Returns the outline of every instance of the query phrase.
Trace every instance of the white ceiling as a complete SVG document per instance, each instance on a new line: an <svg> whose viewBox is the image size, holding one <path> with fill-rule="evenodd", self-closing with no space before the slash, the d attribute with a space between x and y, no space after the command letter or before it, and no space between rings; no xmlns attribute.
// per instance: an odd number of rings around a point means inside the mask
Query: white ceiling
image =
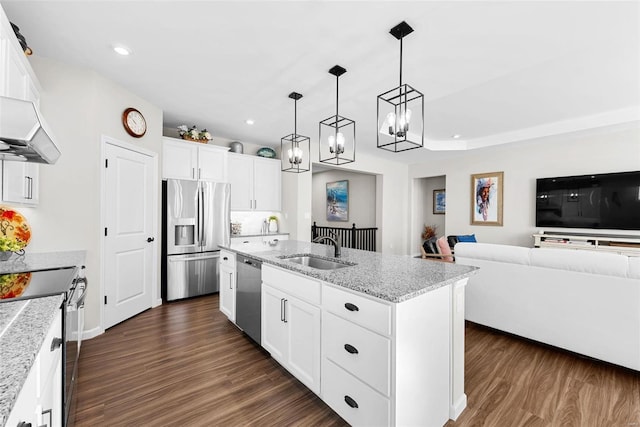
<svg viewBox="0 0 640 427"><path fill-rule="evenodd" d="M275 147L283 136L293 132L293 102L287 95L294 90L305 96L298 102L298 133L318 139L318 122L335 113L335 78L327 72L336 63L348 69L340 79L340 113L356 121L358 152L366 152L411 164L437 156L427 149L395 154L376 149L376 96L398 85L399 43L388 31L405 19L416 31L404 39L403 80L425 94L426 147L451 150L473 148L640 120L640 3L608 1L339 1L24 1L0 1L11 21L18 25L35 54L92 69L163 109L165 127L195 124L221 137ZM111 49L115 44L124 44L134 52L128 57L117 56ZM246 118L256 120L253 126L245 125Z"/></svg>

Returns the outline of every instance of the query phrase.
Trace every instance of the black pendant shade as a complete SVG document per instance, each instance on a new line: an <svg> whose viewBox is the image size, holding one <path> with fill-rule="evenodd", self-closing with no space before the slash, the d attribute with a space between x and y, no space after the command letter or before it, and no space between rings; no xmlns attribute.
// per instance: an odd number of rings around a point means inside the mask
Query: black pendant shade
<svg viewBox="0 0 640 427"><path fill-rule="evenodd" d="M391 29L390 33L400 41L400 62L399 85L398 86L377 96L377 147L383 149L394 152L399 152L424 147L424 99L423 94L408 84L403 84L402 76L403 38L414 31L404 20L401 23Z"/></svg>
<svg viewBox="0 0 640 427"><path fill-rule="evenodd" d="M341 165L355 161L355 121L339 115L339 77L348 70L338 65L334 65L328 72L336 77L336 114L319 122L319 156L320 162L337 165Z"/></svg>
<svg viewBox="0 0 640 427"><path fill-rule="evenodd" d="M296 92L292 92L288 97L294 100L294 132L282 138L281 139L281 162L282 166L281 170L284 172L299 173L305 172L310 170L310 138L302 135L297 134L297 101L302 98L302 95Z"/></svg>

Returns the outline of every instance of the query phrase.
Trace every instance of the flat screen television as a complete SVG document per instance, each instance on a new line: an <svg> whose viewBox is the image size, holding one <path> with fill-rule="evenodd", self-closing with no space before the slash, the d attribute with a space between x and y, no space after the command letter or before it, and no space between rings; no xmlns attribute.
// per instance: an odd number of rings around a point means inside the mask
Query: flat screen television
<svg viewBox="0 0 640 427"><path fill-rule="evenodd" d="M536 184L536 227L583 228L625 230L640 230L640 171L537 179Z"/></svg>

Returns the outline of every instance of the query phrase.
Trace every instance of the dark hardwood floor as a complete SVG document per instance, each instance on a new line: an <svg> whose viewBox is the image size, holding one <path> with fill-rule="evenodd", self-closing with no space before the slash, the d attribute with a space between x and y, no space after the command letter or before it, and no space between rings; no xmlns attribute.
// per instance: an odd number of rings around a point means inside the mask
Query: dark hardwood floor
<svg viewBox="0 0 640 427"><path fill-rule="evenodd" d="M218 294L168 304L149 310L110 329L104 334L82 343L76 421L78 426L210 426L273 425L322 426L345 425L344 421L317 397L247 338L218 311ZM466 390L469 405L456 422L449 422L447 426L640 426L640 373L583 358L472 324L466 326Z"/></svg>

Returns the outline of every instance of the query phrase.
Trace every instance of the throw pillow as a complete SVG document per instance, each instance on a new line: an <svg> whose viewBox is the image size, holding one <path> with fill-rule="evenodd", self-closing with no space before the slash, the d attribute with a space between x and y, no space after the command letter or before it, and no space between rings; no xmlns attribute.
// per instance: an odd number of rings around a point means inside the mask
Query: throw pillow
<svg viewBox="0 0 640 427"><path fill-rule="evenodd" d="M440 254L443 255L442 260L444 261L453 262L454 259L453 259L451 250L447 241L444 236L437 239L437 243L439 250Z"/></svg>
<svg viewBox="0 0 640 427"><path fill-rule="evenodd" d="M435 237L428 239L423 242L423 247L426 253L429 254L438 254L438 247L436 241L437 240Z"/></svg>
<svg viewBox="0 0 640 427"><path fill-rule="evenodd" d="M473 243L477 242L475 235L476 234L473 234L469 235L459 235L458 237L458 241L461 242L473 242Z"/></svg>

